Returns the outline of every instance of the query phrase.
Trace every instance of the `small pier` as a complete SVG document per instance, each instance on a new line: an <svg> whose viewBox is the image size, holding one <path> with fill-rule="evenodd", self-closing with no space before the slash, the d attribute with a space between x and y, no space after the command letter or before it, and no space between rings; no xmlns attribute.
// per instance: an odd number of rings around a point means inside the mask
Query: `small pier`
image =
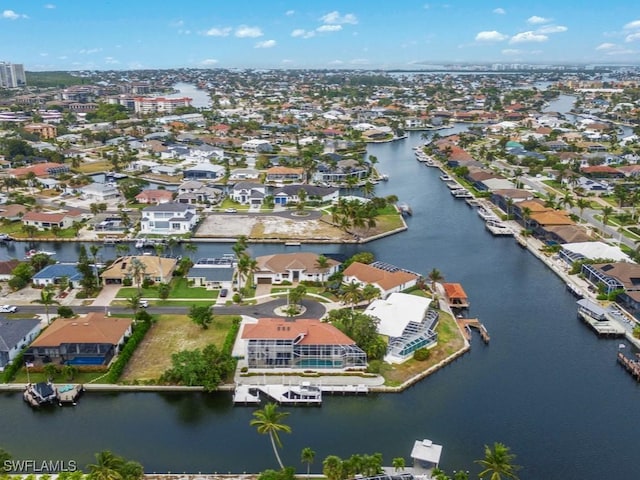
<svg viewBox="0 0 640 480"><path fill-rule="evenodd" d="M75 406L78 399L84 391L83 385L79 384L70 384L68 385L62 385L57 387L58 401L60 405L71 405Z"/></svg>
<svg viewBox="0 0 640 480"><path fill-rule="evenodd" d="M489 344L490 340L489 334L487 330L478 318L458 318L456 320L464 333L467 341L471 342L471 336L470 329L473 328L479 332L482 339L485 344Z"/></svg>
<svg viewBox="0 0 640 480"><path fill-rule="evenodd" d="M234 405L256 405L261 403L262 398L268 398L282 405L293 406L322 406L322 394L341 395L365 395L369 393L369 386L362 384L338 385L312 385L307 382L303 382L299 385L279 385L275 384L263 385L244 385L240 384L236 386L233 397Z"/></svg>
<svg viewBox="0 0 640 480"><path fill-rule="evenodd" d="M617 357L618 362L638 381L640 382L640 361L633 360L625 356L622 352L618 352Z"/></svg>
<svg viewBox="0 0 640 480"><path fill-rule="evenodd" d="M234 391L233 398L234 404L253 405L259 404L261 400L258 389L247 385L237 385Z"/></svg>

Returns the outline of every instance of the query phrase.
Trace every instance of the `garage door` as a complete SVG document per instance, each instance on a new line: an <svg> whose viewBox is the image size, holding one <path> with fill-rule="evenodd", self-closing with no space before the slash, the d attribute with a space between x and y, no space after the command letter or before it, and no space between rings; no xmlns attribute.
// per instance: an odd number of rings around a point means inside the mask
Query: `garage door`
<svg viewBox="0 0 640 480"><path fill-rule="evenodd" d="M267 277L261 277L263 278L258 278L257 281L258 284L270 284L272 283L271 278Z"/></svg>

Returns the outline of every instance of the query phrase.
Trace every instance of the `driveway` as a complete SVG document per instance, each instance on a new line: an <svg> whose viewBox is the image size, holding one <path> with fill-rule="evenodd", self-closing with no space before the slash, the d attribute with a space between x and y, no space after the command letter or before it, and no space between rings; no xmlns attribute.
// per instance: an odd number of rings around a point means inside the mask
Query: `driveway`
<svg viewBox="0 0 640 480"><path fill-rule="evenodd" d="M92 306L99 306L108 307L114 299L120 289L121 285L105 285L97 298L93 301Z"/></svg>

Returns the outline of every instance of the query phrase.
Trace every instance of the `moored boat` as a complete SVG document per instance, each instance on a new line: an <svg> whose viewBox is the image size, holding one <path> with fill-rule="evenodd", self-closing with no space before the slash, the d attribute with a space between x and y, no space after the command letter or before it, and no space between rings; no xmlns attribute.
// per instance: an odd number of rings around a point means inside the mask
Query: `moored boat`
<svg viewBox="0 0 640 480"><path fill-rule="evenodd" d="M23 393L23 400L33 407L38 407L57 403L58 399L58 394L53 384L49 382L40 382L35 384L28 384Z"/></svg>

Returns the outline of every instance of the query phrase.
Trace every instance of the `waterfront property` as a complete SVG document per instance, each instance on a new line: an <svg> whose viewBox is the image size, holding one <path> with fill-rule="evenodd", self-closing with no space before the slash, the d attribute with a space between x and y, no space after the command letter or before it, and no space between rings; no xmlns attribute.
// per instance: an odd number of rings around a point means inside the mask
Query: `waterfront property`
<svg viewBox="0 0 640 480"><path fill-rule="evenodd" d="M379 320L377 330L379 334L388 337L388 346L385 361L392 363L401 363L411 358L414 352L421 348L429 348L435 346L437 342L437 335L435 329L439 316L437 311L428 309L432 300L419 296L401 293L391 293L387 298L373 301L365 310L365 314L375 317Z"/></svg>
<svg viewBox="0 0 640 480"><path fill-rule="evenodd" d="M372 284L380 290L382 299L386 297L390 294L396 292L400 292L416 285L420 275L383 262L374 262L371 264L366 264L358 262L354 262L343 271L343 283L348 284L354 282L362 286Z"/></svg>
<svg viewBox="0 0 640 480"><path fill-rule="evenodd" d="M22 219L22 223L26 226L35 226L37 229L42 231L51 229L55 227L61 229L70 228L74 222L80 222L83 218L83 214L78 210L70 210L62 213L54 213L30 211L25 213Z"/></svg>
<svg viewBox="0 0 640 480"><path fill-rule="evenodd" d="M194 286L203 286L209 289L225 289L230 290L232 286L232 282L235 269L235 257L212 258L203 258L198 260L189 270L185 277L187 281L192 282Z"/></svg>
<svg viewBox="0 0 640 480"><path fill-rule="evenodd" d="M132 319L124 318L107 317L104 313L92 312L81 318L74 318L70 319L58 318L33 341L25 354L25 360L39 364L53 363L58 364L69 364L78 366L87 365L106 365L117 354L127 338L131 335Z"/></svg>
<svg viewBox="0 0 640 480"><path fill-rule="evenodd" d="M622 262L608 262L610 263L590 264L583 264L581 271L584 275L585 279L597 288L602 288L608 294L618 290L622 290L626 292L636 291L640 291L640 265L632 263Z"/></svg>
<svg viewBox="0 0 640 480"><path fill-rule="evenodd" d="M445 297L447 301L450 308L469 308L469 302L468 297L461 284L457 283L442 283L445 293Z"/></svg>
<svg viewBox="0 0 640 480"><path fill-rule="evenodd" d="M0 317L0 368L4 368L8 364L19 354L22 349L28 345L37 336L41 329L41 322L37 319L22 319L8 320Z"/></svg>
<svg viewBox="0 0 640 480"><path fill-rule="evenodd" d="M443 447L440 445L433 443L431 440L426 439L415 441L410 457L413 461L413 466L415 473L423 472L423 474L431 471L439 465Z"/></svg>
<svg viewBox="0 0 640 480"><path fill-rule="evenodd" d="M32 277L32 283L37 286L54 285L60 283L61 280L66 277L69 282L80 282L84 276L78 271L77 264L57 263L55 264L46 266Z"/></svg>
<svg viewBox="0 0 640 480"><path fill-rule="evenodd" d="M147 207L142 210L142 217L140 223L140 234L176 235L192 232L198 221L198 215L195 207L189 204L175 203L171 202Z"/></svg>
<svg viewBox="0 0 640 480"><path fill-rule="evenodd" d="M367 354L356 345L354 341L335 327L316 319L297 319L292 321L281 318L261 318L255 323L245 323L240 337L245 343L245 357L249 368L260 369L286 368L303 369L328 369L367 368Z"/></svg>
<svg viewBox="0 0 640 480"><path fill-rule="evenodd" d="M309 252L297 252L299 253L279 254L256 257L257 269L253 275L255 284L280 284L283 282L288 282L292 283L301 281L326 282L330 276L339 270L340 262L326 257L326 265L318 263L320 255Z"/></svg>
<svg viewBox="0 0 640 480"><path fill-rule="evenodd" d="M123 284L127 278L134 284L142 283L142 279L148 279L157 282L168 282L170 279L178 263L176 259L170 258L147 255L140 255L138 256L125 256L117 259L100 275L104 285L113 284ZM139 269L139 275L136 279L136 271L138 262L140 264Z"/></svg>

